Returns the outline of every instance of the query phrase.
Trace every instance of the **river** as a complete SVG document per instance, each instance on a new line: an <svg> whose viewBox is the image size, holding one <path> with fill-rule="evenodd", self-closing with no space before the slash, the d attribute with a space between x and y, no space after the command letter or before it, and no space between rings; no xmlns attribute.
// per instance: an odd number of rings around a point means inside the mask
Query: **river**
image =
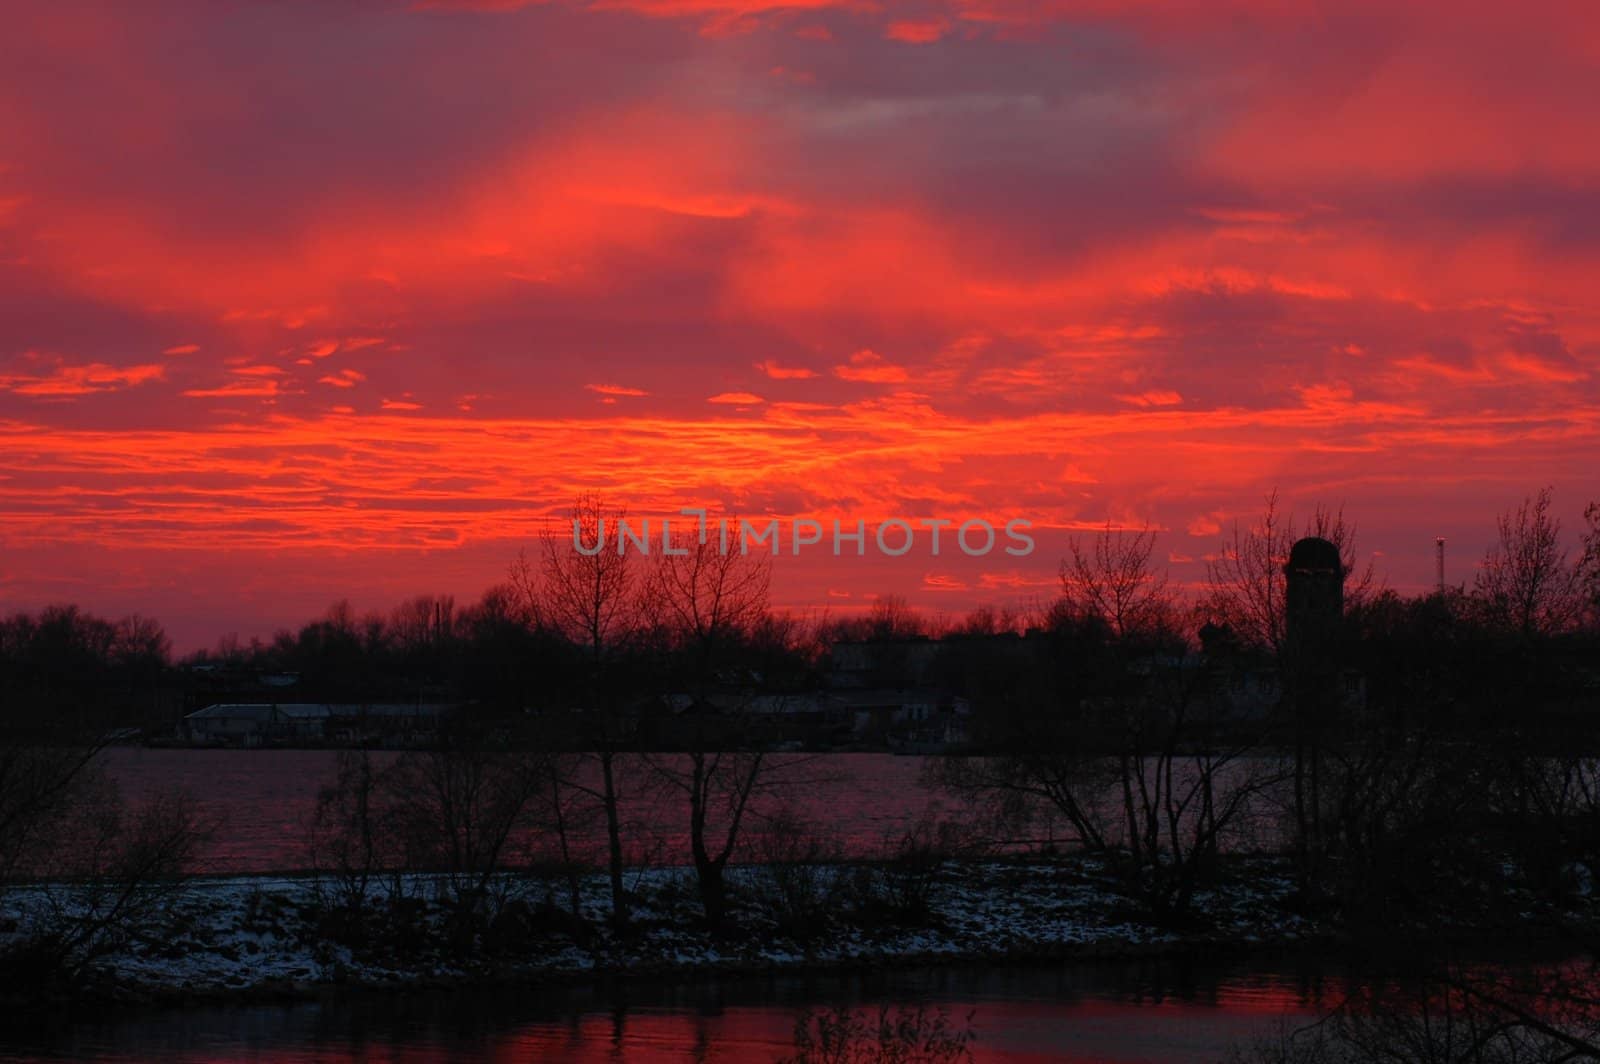
<svg viewBox="0 0 1600 1064"><path fill-rule="evenodd" d="M210 750L116 747L102 755L109 774L132 801L159 788L178 787L190 792L219 823L198 872L242 874L306 869L306 827L315 808L318 790L334 779L338 754L331 750ZM765 816L787 808L806 830L848 859L880 856L923 817L969 823L975 814L962 801L922 781L925 757L859 753L810 756L772 755L774 763L786 760L792 767L774 780L790 782L756 795L746 844L757 845ZM681 795L650 786L650 771L636 760L626 760L618 774L623 793L622 816L630 863L686 863L688 808ZM580 831L579 855L599 864L602 859L602 827L596 815ZM1063 822L1044 822L1028 829L1029 843L1071 837ZM534 838L519 839L523 856L548 855ZM373 756L384 762L398 755L379 752ZM1106 818L1115 835L1119 818Z"/></svg>
<svg viewBox="0 0 1600 1064"><path fill-rule="evenodd" d="M0 1035L0 1060L335 1062L425 1062L462 1060L679 1061L764 1061L792 1052L795 1021L809 1008L845 1006L871 1012L881 1005L941 1008L960 1029L970 1020L979 1061L1059 1061L1068 1064L1166 1064L1224 1060L1231 1048L1308 1023L1346 984L1329 957L1221 962L1193 956L1181 959L910 967L886 972L673 977L485 991L416 990L398 994L332 989L314 1001L159 1009L84 1009L33 1016ZM106 752L105 768L131 800L172 785L191 791L223 823L200 871L240 874L303 868L305 824L338 761L334 751L163 750L120 748ZM849 856L871 856L925 815L961 819L971 812L923 782L923 759L882 754L830 754L811 762L802 783L764 799L792 809L820 836L831 839ZM683 809L646 788L630 788L626 814L634 854L668 862L681 850Z"/></svg>
<svg viewBox="0 0 1600 1064"><path fill-rule="evenodd" d="M1074 1064L1185 1064L1223 1059L1229 1048L1309 1022L1337 984L1290 965L1231 965L1191 960L909 969L887 973L626 982L620 985L496 992L350 993L305 1003L80 1014L35 1023L8 1036L13 1049L0 1051L3 1060L189 1061L306 1064L310 1062L561 1061L770 1061L792 1052L794 1023L806 1008L850 1005L874 1015L878 1005L942 1007L957 1030L971 1026L975 1059L982 1061L1052 1061Z"/></svg>

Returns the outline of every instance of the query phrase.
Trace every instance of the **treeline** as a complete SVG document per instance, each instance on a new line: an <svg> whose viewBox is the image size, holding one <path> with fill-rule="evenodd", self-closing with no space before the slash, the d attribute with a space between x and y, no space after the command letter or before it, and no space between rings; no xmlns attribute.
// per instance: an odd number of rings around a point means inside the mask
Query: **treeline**
<svg viewBox="0 0 1600 1064"><path fill-rule="evenodd" d="M136 614L113 623L71 605L47 607L36 614L18 613L0 618L0 703L5 731L48 730L66 723L75 726L91 721L114 722L142 716L153 694L173 680L171 643L158 622Z"/></svg>
<svg viewBox="0 0 1600 1064"><path fill-rule="evenodd" d="M1403 662L1431 661L1439 684L1455 678L1463 715L1491 710L1480 675L1519 680L1527 703L1557 705L1584 685L1575 668L1600 625L1600 506L1590 505L1579 549L1566 551L1547 489L1498 518L1498 536L1468 586L1406 597L1384 588L1370 566L1355 566L1355 529L1340 514L1320 511L1298 531L1272 498L1257 522L1234 527L1210 563L1202 586L1179 591L1157 564L1125 572L1129 558L1092 558L1113 543L1079 543L1061 567L1062 586L1055 600L1023 609L981 607L958 619L922 614L894 596L881 597L865 614L845 618L774 613L766 600L770 561L751 555L716 572L698 555L687 566L659 557L605 555L605 572L589 573L565 534L549 537L510 565L506 579L466 606L447 596L418 596L385 613L358 613L342 600L314 621L264 640L228 638L177 661L158 622L136 615L113 622L68 605L0 618L0 681L7 727L89 715L112 725L172 726L176 716L209 700L237 697L248 678L277 675L296 680L279 695L245 700L463 702L485 718L578 706L595 694L593 674L603 658L607 696L616 702L717 682L779 692L815 691L825 685L829 647L840 641L941 640L934 662L918 678L971 700L983 742L1032 741L1026 718L1043 715L1070 723L1093 684L1105 638L1148 627L1150 611L1162 611L1163 649L1268 663L1283 651L1286 626L1284 560L1300 532L1331 538L1347 558L1344 661L1364 672L1373 697L1398 704L1408 697L1394 671ZM868 680L879 686L910 686L913 678L891 651L880 651ZM591 497L573 509L579 524L617 518ZM1025 633L1032 637L1025 649L978 637ZM1100 566L1108 586L1098 589L1085 566Z"/></svg>

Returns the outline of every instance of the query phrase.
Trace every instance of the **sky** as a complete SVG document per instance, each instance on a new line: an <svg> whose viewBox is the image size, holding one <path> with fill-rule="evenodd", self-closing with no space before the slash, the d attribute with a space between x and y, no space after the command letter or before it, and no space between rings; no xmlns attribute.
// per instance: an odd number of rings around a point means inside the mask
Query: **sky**
<svg viewBox="0 0 1600 1064"><path fill-rule="evenodd" d="M940 613L1049 597L1069 534L1106 524L1155 527L1174 580L1194 586L1234 522L1250 523L1272 489L1295 514L1341 505L1388 585L1410 592L1432 584L1434 537L1447 537L1448 579L1469 582L1502 510L1547 484L1574 545L1583 507L1600 493L1600 9L1591 3L1180 0L616 0L0 2L0 602L2 611L60 602L160 618L182 650L303 622L340 597L376 609L423 592L473 599L580 493L593 492L641 517L692 507L764 520L1029 519L1033 555L835 557L826 549L773 562L777 604L847 613L888 592Z"/></svg>

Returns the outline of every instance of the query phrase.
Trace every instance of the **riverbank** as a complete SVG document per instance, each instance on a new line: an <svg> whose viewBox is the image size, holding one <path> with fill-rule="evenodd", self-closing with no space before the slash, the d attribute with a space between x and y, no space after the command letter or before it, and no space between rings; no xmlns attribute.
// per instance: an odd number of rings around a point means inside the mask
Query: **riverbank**
<svg viewBox="0 0 1600 1064"><path fill-rule="evenodd" d="M1270 857L1231 858L1218 882L1195 896L1191 918L1180 927L1161 927L1117 891L1112 874L1097 857L941 861L912 870L863 863L805 866L748 866L729 869L730 910L723 932L707 930L690 868L636 869L627 878L633 921L624 933L609 928L609 884L602 874L579 879L579 918L571 914L567 879L508 874L493 880L470 919L462 919L461 886L445 876L411 875L372 885L359 913L338 904L332 881L311 876L199 877L178 887L152 916L85 969L72 999L181 1004L309 998L332 988L418 989L615 976L794 971L948 963L992 963L1332 947L1343 939L1336 924L1297 912L1295 886L1286 860ZM73 905L71 889L38 887L13 892L0 915L0 953Z"/></svg>
<svg viewBox="0 0 1600 1064"><path fill-rule="evenodd" d="M81 984L91 997L140 1001L296 996L333 986L403 987L628 973L701 972L1147 954L1188 949L1291 944L1327 936L1328 930L1292 911L1293 882L1280 862L1263 858L1238 860L1228 882L1197 896L1195 924L1180 931L1154 927L1115 892L1107 869L1093 859L945 862L895 878L871 865L730 868L731 909L724 933L706 930L691 869L636 869L627 878L634 919L624 934L609 928L609 884L598 874L579 880L581 920L571 917L566 880L504 876L491 884L490 915L474 927L460 927L457 885L444 876L411 875L374 885L359 917L339 908L328 881L304 875L196 878L174 891L151 922L88 967ZM38 887L15 892L8 901L0 950L72 903L70 890Z"/></svg>

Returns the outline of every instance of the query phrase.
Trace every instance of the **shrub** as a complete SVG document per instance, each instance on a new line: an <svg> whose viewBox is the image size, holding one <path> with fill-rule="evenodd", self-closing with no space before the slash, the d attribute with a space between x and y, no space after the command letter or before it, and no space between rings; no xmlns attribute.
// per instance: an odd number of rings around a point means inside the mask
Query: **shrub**
<svg viewBox="0 0 1600 1064"><path fill-rule="evenodd" d="M795 1055L785 1059L785 1064L950 1064L973 1060L970 1045L974 1038L971 1011L965 1018L965 1026L959 1029L952 1025L946 1009L880 1006L874 1020L866 1013L846 1007L806 1011L797 1020L794 1032Z"/></svg>
<svg viewBox="0 0 1600 1064"><path fill-rule="evenodd" d="M940 869L951 859L980 856L987 845L961 825L938 817L936 808L930 808L896 840L886 845L892 857L878 870L876 895L880 906L888 910L888 914L901 921L917 923L926 921L931 913L932 896Z"/></svg>
<svg viewBox="0 0 1600 1064"><path fill-rule="evenodd" d="M836 907L842 888L839 866L842 856L842 845L808 831L793 810L785 809L770 818L764 832L758 836L754 854L759 862L750 880L755 890L757 904L773 916L780 932L802 941L816 937L826 926L829 913Z"/></svg>

